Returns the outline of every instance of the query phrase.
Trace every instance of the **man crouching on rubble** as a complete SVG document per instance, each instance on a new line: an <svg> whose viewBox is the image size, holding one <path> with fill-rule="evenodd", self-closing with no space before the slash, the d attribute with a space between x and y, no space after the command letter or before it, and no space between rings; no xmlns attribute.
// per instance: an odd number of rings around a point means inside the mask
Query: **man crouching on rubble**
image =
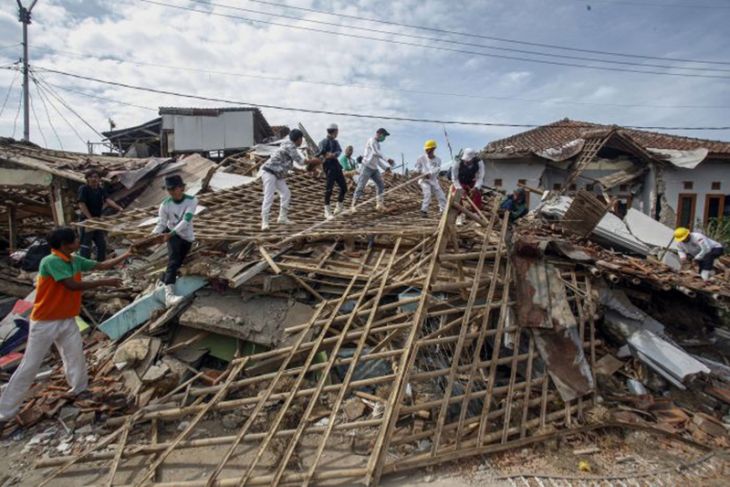
<svg viewBox="0 0 730 487"><path fill-rule="evenodd" d="M52 253L41 260L36 285L35 303L32 310L30 330L24 355L19 366L13 375L0 399L0 435L6 423L14 417L21 405L27 391L32 384L51 345L55 343L62 358L67 381L71 387L70 396L83 397L88 385L88 379L83 350L83 341L76 321L81 305L82 291L102 287L117 287L122 283L119 278L100 279L92 281L81 281L81 274L88 271L111 269L129 256L129 251L115 258L100 262L72 254L80 248L79 239L74 229L67 227L53 229L47 238Z"/></svg>
<svg viewBox="0 0 730 487"><path fill-rule="evenodd" d="M715 260L723 255L724 251L723 245L698 232L692 232L688 229L683 227L679 227L674 231L674 236L678 246L678 252L680 259L683 264L691 257L697 264L699 268L701 278L705 281L710 280L714 272L714 264Z"/></svg>

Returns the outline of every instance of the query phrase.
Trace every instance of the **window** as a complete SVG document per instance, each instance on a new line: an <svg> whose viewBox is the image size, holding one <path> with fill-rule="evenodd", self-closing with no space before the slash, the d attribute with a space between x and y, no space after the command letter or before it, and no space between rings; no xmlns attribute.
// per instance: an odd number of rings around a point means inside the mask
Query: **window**
<svg viewBox="0 0 730 487"><path fill-rule="evenodd" d="M621 184L619 187L619 191L624 193L629 191L629 187L628 184Z"/></svg>
<svg viewBox="0 0 730 487"><path fill-rule="evenodd" d="M595 185L593 184L586 184L585 189L586 191L593 192L595 187Z"/></svg>
<svg viewBox="0 0 730 487"><path fill-rule="evenodd" d="M562 185L559 183L554 183L553 186L553 190L558 191L562 189Z"/></svg>
<svg viewBox="0 0 730 487"><path fill-rule="evenodd" d="M575 184L570 184L568 189L573 192L577 190L577 185Z"/></svg>
<svg viewBox="0 0 730 487"><path fill-rule="evenodd" d="M494 187L502 187L503 183L503 180L501 179L495 179L494 182Z"/></svg>
<svg viewBox="0 0 730 487"><path fill-rule="evenodd" d="M519 185L523 186L527 184L527 180L525 179L518 179L518 185Z"/></svg>
<svg viewBox="0 0 730 487"><path fill-rule="evenodd" d="M691 181L687 181L683 182L683 189L686 190L692 190L693 188L693 182Z"/></svg>
<svg viewBox="0 0 730 487"><path fill-rule="evenodd" d="M716 191L722 190L721 189L721 182L717 181L711 183L711 190Z"/></svg>
<svg viewBox="0 0 730 487"><path fill-rule="evenodd" d="M526 190L525 191L525 202L528 208L529 208L530 204L530 192ZM525 179L518 179L518 186L522 186L526 185L527 180Z"/></svg>
<svg viewBox="0 0 730 487"><path fill-rule="evenodd" d="M719 195L707 194L705 201L704 217L703 221L705 225L713 218L722 219L725 213L726 197L725 195Z"/></svg>
<svg viewBox="0 0 730 487"><path fill-rule="evenodd" d="M692 228L695 216L696 194L680 194L678 198L677 211L677 226L681 226L689 228Z"/></svg>

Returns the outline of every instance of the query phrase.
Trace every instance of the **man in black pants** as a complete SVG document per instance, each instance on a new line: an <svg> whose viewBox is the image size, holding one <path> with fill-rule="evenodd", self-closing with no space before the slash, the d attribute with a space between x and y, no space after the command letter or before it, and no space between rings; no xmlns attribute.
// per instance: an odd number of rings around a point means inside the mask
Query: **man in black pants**
<svg viewBox="0 0 730 487"><path fill-rule="evenodd" d="M341 166L338 159L342 151L340 144L336 139L338 135L338 126L332 123L327 129L327 137L322 140L319 144L317 156L323 159L323 168L326 175L325 203L324 208L325 218L330 219L335 215L341 212L344 207L344 201L347 190L347 183ZM339 186L338 202L334 214L331 209L330 203L335 183Z"/></svg>
<svg viewBox="0 0 730 487"><path fill-rule="evenodd" d="M85 175L86 183L79 188L77 201L82 214L81 221L101 217L105 204L119 211L124 209L110 198L107 194L101 183L101 179L99 173L95 168L87 171ZM82 227L80 234L80 246L79 255L85 258L90 258L92 242L96 247L96 260L100 262L106 260L106 240L105 232L101 230L90 230Z"/></svg>
<svg viewBox="0 0 730 487"><path fill-rule="evenodd" d="M195 238L192 220L196 212L197 202L197 197L185 193L185 186L182 178L178 175L165 176L165 187L170 195L161 204L159 210L159 219L153 233L160 234L159 239L167 243L168 253L168 262L166 271L163 278L163 283L165 287L165 302L168 307L178 303L183 298L175 294L175 285L178 271L191 248Z"/></svg>

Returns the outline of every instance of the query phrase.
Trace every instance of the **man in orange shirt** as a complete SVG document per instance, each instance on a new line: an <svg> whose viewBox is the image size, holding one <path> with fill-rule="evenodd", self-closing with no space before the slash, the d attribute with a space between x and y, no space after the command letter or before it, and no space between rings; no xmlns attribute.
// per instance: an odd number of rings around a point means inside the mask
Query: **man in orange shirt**
<svg viewBox="0 0 730 487"><path fill-rule="evenodd" d="M86 391L88 384L88 377L84 358L82 338L75 318L80 313L82 291L106 286L118 287L122 280L114 278L82 282L80 274L93 270L111 269L129 256L129 252L101 263L71 254L81 247L77 234L71 227L53 229L47 240L51 248L51 254L42 259L37 277L35 302L31 315L31 326L23 359L13 375L0 399L0 434L6 423L14 417L21 405L27 391L33 382L51 345L55 343L63 360L65 374L71 389L70 394L75 397Z"/></svg>

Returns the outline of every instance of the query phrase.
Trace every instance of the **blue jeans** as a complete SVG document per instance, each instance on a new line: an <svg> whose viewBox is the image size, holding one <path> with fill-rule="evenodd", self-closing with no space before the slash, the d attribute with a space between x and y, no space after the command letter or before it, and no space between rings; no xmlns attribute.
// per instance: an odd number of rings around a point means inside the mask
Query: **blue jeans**
<svg viewBox="0 0 730 487"><path fill-rule="evenodd" d="M376 186L378 196L382 195L384 191L384 185L382 177L378 169L374 169L367 167L363 167L362 171L359 177L354 195L355 201L361 197L366 184L371 179L373 180Z"/></svg>

